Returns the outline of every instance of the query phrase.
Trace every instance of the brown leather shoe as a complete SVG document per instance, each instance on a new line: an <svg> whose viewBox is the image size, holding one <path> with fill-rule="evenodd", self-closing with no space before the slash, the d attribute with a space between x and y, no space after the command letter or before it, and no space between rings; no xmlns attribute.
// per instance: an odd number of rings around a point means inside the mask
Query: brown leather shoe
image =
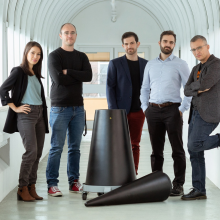
<svg viewBox="0 0 220 220"><path fill-rule="evenodd" d="M38 196L36 192L35 184L32 184L28 186L29 191L30 195L36 199L37 200L43 200L43 197Z"/></svg>
<svg viewBox="0 0 220 220"><path fill-rule="evenodd" d="M23 186L22 188L18 188L17 197L18 200L27 201L27 202L32 201L33 201L36 199L32 197L29 193L27 186Z"/></svg>

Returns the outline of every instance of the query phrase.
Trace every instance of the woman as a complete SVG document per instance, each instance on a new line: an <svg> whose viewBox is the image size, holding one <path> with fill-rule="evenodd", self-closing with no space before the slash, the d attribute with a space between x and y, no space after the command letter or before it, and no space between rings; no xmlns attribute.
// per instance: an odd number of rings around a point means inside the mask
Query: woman
<svg viewBox="0 0 220 220"><path fill-rule="evenodd" d="M47 110L43 86L40 78L44 78L41 75L41 71L43 56L43 52L39 43L35 42L29 42L25 48L21 65L13 68L10 75L2 85L0 88L0 96L3 107L5 105L10 106L3 131L9 133L19 132L21 136L25 150L26 150L22 157L22 161L20 169L19 180L19 186L17 194L18 201L19 200L27 201L40 200L44 199L36 194L35 187L37 176L37 172L40 156L41 158L44 143L45 133L49 133L48 127ZM11 97L9 95L9 90L13 91Z"/></svg>

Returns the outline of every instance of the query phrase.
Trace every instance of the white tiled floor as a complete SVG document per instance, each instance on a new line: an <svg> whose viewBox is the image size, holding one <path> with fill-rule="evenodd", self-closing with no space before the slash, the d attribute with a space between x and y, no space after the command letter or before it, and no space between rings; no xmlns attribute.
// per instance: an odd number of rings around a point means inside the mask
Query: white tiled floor
<svg viewBox="0 0 220 220"><path fill-rule="evenodd" d="M47 195L47 187L46 183L45 172L47 161L47 157L43 159L39 167L37 189L39 195L44 197L44 201L33 202L29 203L16 200L16 187L0 204L0 220L64 220L68 219L77 220L93 220L91 219L100 220L135 220L139 219L156 220L166 219L173 220L220 220L220 190L211 182L207 178L207 193L208 199L199 201L181 201L179 197L171 198L163 202L114 206L98 207L85 207L84 202L81 197L81 194L69 193L66 171L67 147L65 146L60 167L60 180L59 187L64 196L62 197L54 198ZM150 161L151 147L147 130L143 132L141 146L141 153L139 173L139 177L143 176L151 172ZM81 146L81 162L80 166L81 174L81 182L85 182L91 136L91 132L90 130L85 138L84 136ZM167 140L165 148L165 155L164 172L168 174L172 181L173 177L173 172L170 145ZM187 159L187 165L186 182L184 186L185 191L187 192L191 186L191 168L190 163ZM90 193L87 198L90 199L94 198L98 195Z"/></svg>

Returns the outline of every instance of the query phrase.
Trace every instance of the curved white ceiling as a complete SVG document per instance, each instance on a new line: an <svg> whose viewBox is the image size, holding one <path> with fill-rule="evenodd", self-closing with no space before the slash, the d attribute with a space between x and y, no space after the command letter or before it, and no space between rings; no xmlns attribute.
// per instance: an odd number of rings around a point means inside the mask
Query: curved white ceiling
<svg viewBox="0 0 220 220"><path fill-rule="evenodd" d="M20 30L21 33L33 40L37 40L44 41L47 45L56 44L60 42L51 36L57 36L60 27L63 23L75 21L74 19L81 11L90 6L104 1L108 1L110 6L110 0L34 0L4 0L3 3L4 11L3 18L3 22L8 22L9 26L14 28L16 30ZM119 1L129 3L134 5L134 7L140 7L153 17L162 30L172 29L177 33L180 38L182 44L191 37L196 34L200 34L207 35L207 32L213 31L217 28L219 28L219 10L220 4L219 0L118 0ZM116 2L116 9L117 7L117 1Z"/></svg>
<svg viewBox="0 0 220 220"><path fill-rule="evenodd" d="M15 64L20 63L21 56L21 52L28 41L33 40L37 41L43 46L43 50L48 52L60 46L60 41L58 34L61 25L67 22L74 23L74 18L90 6L100 5L104 2L108 3L111 11L111 0L0 0L0 28L4 32L2 37L0 33L0 45L3 49L0 53L0 64L4 70L6 64L9 71ZM187 61L190 67L195 66L195 58L189 52L189 42L192 37L197 34L201 34L207 38L210 45L210 52L220 58L220 13L220 0L116 0L116 12L117 10L117 3L124 4L124 7L129 4L134 7L139 7L154 19L161 31L168 30L173 30L177 35L177 41L176 50L181 49L181 58ZM43 69L47 70L47 64L45 59ZM100 8L93 12L98 15ZM4 61L7 52L7 65ZM3 45L7 43L7 48ZM123 16L119 10L120 16Z"/></svg>

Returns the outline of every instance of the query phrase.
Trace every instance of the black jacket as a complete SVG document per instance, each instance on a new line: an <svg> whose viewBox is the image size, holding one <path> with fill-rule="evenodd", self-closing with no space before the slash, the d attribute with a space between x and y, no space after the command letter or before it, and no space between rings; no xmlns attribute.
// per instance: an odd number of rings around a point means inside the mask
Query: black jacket
<svg viewBox="0 0 220 220"><path fill-rule="evenodd" d="M123 56L112 60L109 63L107 75L106 96L107 96L108 106L109 109L126 109L127 115L130 111L132 102L132 82L129 68L128 63L126 57L126 55ZM140 72L140 87L141 87L143 79L145 67L148 61L142 58L138 57Z"/></svg>
<svg viewBox="0 0 220 220"><path fill-rule="evenodd" d="M27 88L28 80L28 76L19 65L18 67L14 67L11 72L10 75L5 81L0 88L0 96L3 107L9 103L13 103L17 107L21 105L21 102ZM8 113L3 131L7 133L11 133L18 132L17 123L17 113L15 112L10 108L9 107ZM41 96L43 103L43 115L45 123L46 131L46 133L49 133L48 125L47 110L46 102L44 93L44 89L41 81L38 77L38 79L41 85ZM11 95L12 97L9 96L9 91L11 90L12 91Z"/></svg>

